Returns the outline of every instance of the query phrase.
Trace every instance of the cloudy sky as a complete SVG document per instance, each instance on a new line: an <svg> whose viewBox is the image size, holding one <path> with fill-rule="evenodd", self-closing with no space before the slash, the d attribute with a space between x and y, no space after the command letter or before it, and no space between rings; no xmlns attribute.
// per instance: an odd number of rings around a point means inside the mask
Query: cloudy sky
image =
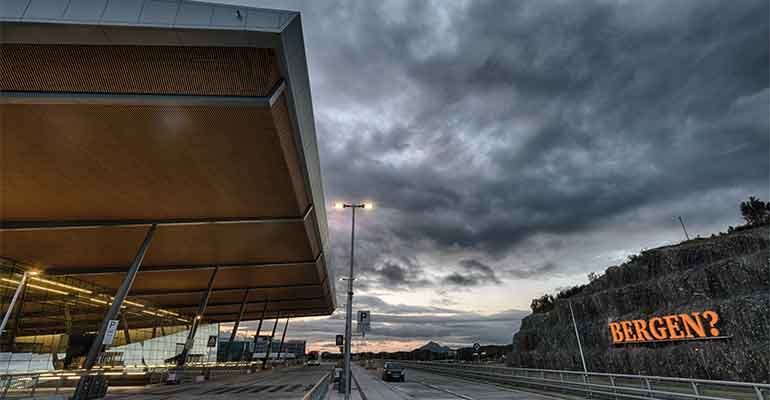
<svg viewBox="0 0 770 400"><path fill-rule="evenodd" d="M302 14L326 200L373 200L378 207L357 217L357 272L355 308L373 311L373 334L358 349L410 349L428 340L455 345L475 342L507 344L534 296L587 281L586 275L622 262L631 253L684 239L676 216L682 216L691 235L709 235L741 222L737 203L751 195L770 198L768 2L764 0L594 1L312 1L228 0L233 4L299 10ZM328 346L333 334L344 331L341 312L330 317L291 321L288 338L308 338L314 348ZM338 277L346 275L349 247L349 213L329 209L331 263ZM338 282L338 294L344 294L343 282Z"/></svg>

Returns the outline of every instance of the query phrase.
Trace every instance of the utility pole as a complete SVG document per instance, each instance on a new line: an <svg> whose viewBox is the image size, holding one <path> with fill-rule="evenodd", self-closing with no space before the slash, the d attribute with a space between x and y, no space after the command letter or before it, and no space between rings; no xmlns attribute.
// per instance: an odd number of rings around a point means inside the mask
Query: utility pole
<svg viewBox="0 0 770 400"><path fill-rule="evenodd" d="M586 388L588 392L588 397L591 398L591 391L588 380L588 373L586 363L578 330L572 306L571 301L568 300L568 304L569 308L577 342L582 363L584 373L583 378L584 382L587 386Z"/></svg>
<svg viewBox="0 0 770 400"><path fill-rule="evenodd" d="M577 342L581 359L584 372L588 372L580 339L572 306L571 301L568 301L569 308Z"/></svg>
<svg viewBox="0 0 770 400"><path fill-rule="evenodd" d="M683 220L681 216L678 216L678 219L681 225L687 240L689 241L690 239L687 231L684 224Z"/></svg>

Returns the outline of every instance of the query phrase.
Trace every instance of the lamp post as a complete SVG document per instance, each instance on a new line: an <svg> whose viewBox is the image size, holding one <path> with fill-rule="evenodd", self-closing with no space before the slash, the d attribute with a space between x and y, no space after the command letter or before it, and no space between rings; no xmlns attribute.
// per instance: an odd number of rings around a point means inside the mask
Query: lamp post
<svg viewBox="0 0 770 400"><path fill-rule="evenodd" d="M352 212L351 227L351 240L350 263L350 268L348 280L348 286L346 312L346 321L344 351L344 370L345 400L350 400L351 392L351 367L350 363L351 357L352 317L353 282L354 278L354 250L355 228L355 213L357 208L368 209L374 208L372 203L351 204L341 203L335 203L334 208L339 209L350 208Z"/></svg>

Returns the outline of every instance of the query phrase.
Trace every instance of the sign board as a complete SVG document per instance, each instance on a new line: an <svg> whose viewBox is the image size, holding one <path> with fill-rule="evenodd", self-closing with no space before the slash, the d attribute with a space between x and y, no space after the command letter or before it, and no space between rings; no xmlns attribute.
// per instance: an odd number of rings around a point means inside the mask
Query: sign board
<svg viewBox="0 0 770 400"><path fill-rule="evenodd" d="M369 331L370 327L370 323L371 317L370 311L358 311L358 319L357 328L360 333L364 334Z"/></svg>
<svg viewBox="0 0 770 400"><path fill-rule="evenodd" d="M473 345L473 349L475 353L478 353L480 351L481 347L482 346L478 343L474 343Z"/></svg>
<svg viewBox="0 0 770 400"><path fill-rule="evenodd" d="M711 310L702 312L693 312L686 314L667 315L659 317L653 317L646 320L637 320L609 322L608 326L611 334L613 344L639 343L669 341L710 339L717 338L726 338L726 336L720 336L720 332L716 325L719 320L718 314Z"/></svg>
<svg viewBox="0 0 770 400"><path fill-rule="evenodd" d="M113 343L118 327L119 320L109 320L105 333L102 344L105 345L110 345Z"/></svg>
<svg viewBox="0 0 770 400"><path fill-rule="evenodd" d="M335 342L336 345L339 346L343 346L344 344L344 336L342 335L336 335Z"/></svg>
<svg viewBox="0 0 770 400"><path fill-rule="evenodd" d="M215 335L210 335L208 338L207 347L216 347L217 345L217 336Z"/></svg>

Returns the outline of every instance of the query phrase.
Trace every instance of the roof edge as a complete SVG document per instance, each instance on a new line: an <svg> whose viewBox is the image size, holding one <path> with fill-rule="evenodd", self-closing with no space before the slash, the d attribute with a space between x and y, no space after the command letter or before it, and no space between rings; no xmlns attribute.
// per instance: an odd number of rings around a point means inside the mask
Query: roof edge
<svg viewBox="0 0 770 400"><path fill-rule="evenodd" d="M153 0L95 0L74 6L69 0L19 0L0 8L0 21L6 22L45 23L106 26L122 26L156 28L173 28L271 32L278 33L284 30L299 13L295 11L268 9L183 0L161 2Z"/></svg>

